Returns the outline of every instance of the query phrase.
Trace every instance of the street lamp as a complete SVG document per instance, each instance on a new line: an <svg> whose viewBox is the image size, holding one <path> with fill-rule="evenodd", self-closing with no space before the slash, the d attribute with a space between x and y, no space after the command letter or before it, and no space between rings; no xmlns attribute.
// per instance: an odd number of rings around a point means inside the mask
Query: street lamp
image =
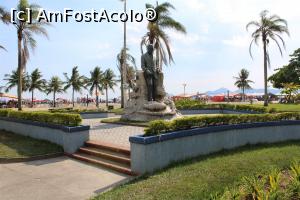
<svg viewBox="0 0 300 200"><path fill-rule="evenodd" d="M183 83L184 91L184 97L186 94L186 88L187 84L185 83Z"/></svg>

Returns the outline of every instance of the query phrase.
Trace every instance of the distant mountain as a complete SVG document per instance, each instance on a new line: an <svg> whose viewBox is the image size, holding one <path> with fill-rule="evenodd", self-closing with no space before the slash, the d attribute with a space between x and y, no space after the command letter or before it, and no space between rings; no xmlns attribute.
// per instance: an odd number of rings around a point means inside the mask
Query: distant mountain
<svg viewBox="0 0 300 200"><path fill-rule="evenodd" d="M231 93L239 93L243 92L240 90L230 91L229 89L225 88L219 88L219 89L212 91L207 91L206 94L210 96L221 94L227 94L228 90ZM264 89L252 89L244 91L249 94L260 93L264 93ZM279 94L281 90L272 88L270 88L269 87L268 92L274 94Z"/></svg>

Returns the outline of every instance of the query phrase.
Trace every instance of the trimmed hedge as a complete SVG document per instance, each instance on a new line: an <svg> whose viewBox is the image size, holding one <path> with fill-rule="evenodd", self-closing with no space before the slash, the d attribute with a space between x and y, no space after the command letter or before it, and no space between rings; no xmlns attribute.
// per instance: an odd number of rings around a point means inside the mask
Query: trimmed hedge
<svg viewBox="0 0 300 200"><path fill-rule="evenodd" d="M182 110L186 109L188 110L207 109L215 109L224 110L228 109L228 110L247 111L253 112L266 113L268 112L273 113L277 111L275 110L277 109L273 108L269 110L267 108L263 107L257 107L249 105L245 105L241 104L242 105L230 104L206 104L202 102L195 100L180 100L175 102L176 107L178 110Z"/></svg>
<svg viewBox="0 0 300 200"><path fill-rule="evenodd" d="M82 109L66 108L60 108L56 109L49 109L49 112L54 113L67 113L78 114L83 113L96 112L100 112L105 113L106 111L102 109Z"/></svg>
<svg viewBox="0 0 300 200"><path fill-rule="evenodd" d="M0 115L1 117L5 117L17 119L39 122L50 124L60 125L69 126L79 126L81 123L82 119L80 115L78 114L67 114L59 113L39 112L35 112L19 111L15 111L6 109L4 110L0 109Z"/></svg>
<svg viewBox="0 0 300 200"><path fill-rule="evenodd" d="M282 121L287 120L300 120L300 113L290 112L285 113L269 114L251 114L231 115L209 116L200 116L186 117L180 118L170 121L166 121L160 120L152 121L149 126L145 131L144 136L148 136L157 135L168 132L195 128L212 126L227 125L247 123L264 122Z"/></svg>

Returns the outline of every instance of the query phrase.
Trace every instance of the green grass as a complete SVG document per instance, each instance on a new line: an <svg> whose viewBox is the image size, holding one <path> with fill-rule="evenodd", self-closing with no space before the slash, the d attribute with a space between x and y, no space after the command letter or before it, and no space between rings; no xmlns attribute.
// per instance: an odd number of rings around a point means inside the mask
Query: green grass
<svg viewBox="0 0 300 200"><path fill-rule="evenodd" d="M59 153L63 152L62 148L59 146L46 141L38 140L32 138L19 135L8 132L2 131L0 131L0 158L28 158L30 157L43 155L55 153Z"/></svg>
<svg viewBox="0 0 300 200"><path fill-rule="evenodd" d="M172 166L149 177L144 177L132 182L119 187L93 198L94 200L103 199L132 199L130 200L139 199L147 200L152 199L200 199L209 199L209 196L218 192L223 193L225 189L235 187L241 183L242 177L246 176L261 175L266 175L274 168L283 169L289 167L290 163L296 159L300 160L300 141L268 145L248 146L231 151L227 151L183 162Z"/></svg>
<svg viewBox="0 0 300 200"><path fill-rule="evenodd" d="M123 120L119 118L105 118L107 119L102 119L101 122L104 123L120 124L124 125L135 126L147 127L149 126L149 122L145 122L133 121Z"/></svg>
<svg viewBox="0 0 300 200"><path fill-rule="evenodd" d="M274 108L279 112L300 112L300 104L269 104L268 109ZM258 107L263 107L263 105L254 104L251 106Z"/></svg>

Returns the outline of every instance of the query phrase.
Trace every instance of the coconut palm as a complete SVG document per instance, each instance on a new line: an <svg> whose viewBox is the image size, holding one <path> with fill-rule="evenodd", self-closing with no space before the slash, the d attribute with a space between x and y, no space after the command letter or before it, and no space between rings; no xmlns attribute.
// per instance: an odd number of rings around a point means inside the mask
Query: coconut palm
<svg viewBox="0 0 300 200"><path fill-rule="evenodd" d="M116 77L114 73L111 69L107 69L104 73L103 76L103 80L102 81L104 90L105 88L106 94L106 106L108 109L108 89L110 89L114 91L114 86L116 86L117 80L114 78Z"/></svg>
<svg viewBox="0 0 300 200"><path fill-rule="evenodd" d="M233 77L236 79L235 86L239 87L238 88L242 90L242 98L244 102L245 100L245 90L247 89L251 89L250 83L255 83L247 78L249 78L249 71L245 69L243 69L239 72L238 77Z"/></svg>
<svg viewBox="0 0 300 200"><path fill-rule="evenodd" d="M49 23L44 21L37 21L37 16L39 12L40 6L39 6L35 4L29 4L27 0L19 0L19 2L17 8L18 11L23 11L24 15L20 16L24 19L22 20L16 20L15 26L17 30L18 44L18 70L19 74L22 74L26 67L26 64L30 56L29 49L33 50L37 47L37 43L33 36L35 34L44 36L48 38L48 36L47 32L45 28L46 25L49 25ZM21 100L22 98L22 80L20 77L18 87L18 110L22 110ZM28 23L28 9L26 8L29 8L31 12L32 19L32 23Z"/></svg>
<svg viewBox="0 0 300 200"><path fill-rule="evenodd" d="M276 15L274 15L268 16L268 12L269 11L265 10L261 12L259 21L252 21L247 24L246 28L248 31L249 27L255 27L255 29L251 36L252 36L252 40L250 44L249 51L252 58L252 51L251 53L253 43L257 44L258 45L260 40L261 40L263 45L264 63L264 90L265 88L264 95L264 106L268 106L268 99L267 80L268 76L267 69L269 65L270 67L270 57L268 49L269 45L271 41L275 42L282 56L282 49L280 44L280 42L285 49L285 43L281 35L285 33L289 36L288 24L287 26L287 21L283 19Z"/></svg>
<svg viewBox="0 0 300 200"><path fill-rule="evenodd" d="M156 66L160 69L162 69L162 64L166 65L174 62L171 50L169 38L165 30L169 29L170 30L174 30L180 33L186 33L186 29L182 24L175 20L170 16L170 10L176 8L171 4L167 2L158 5L158 3L154 6L150 4L146 4L146 8L151 8L156 11L157 19L154 21L149 21L147 28L149 32L142 38L141 47L142 52L143 46L148 44L153 45L155 50L156 56Z"/></svg>
<svg viewBox="0 0 300 200"><path fill-rule="evenodd" d="M125 108L124 107L125 102L124 104L125 99L124 94L124 83L126 68L127 46L127 24L125 20L124 24L123 33L123 47L121 52L120 67L121 85L121 108ZM119 1L124 2L124 13L128 12L127 11L127 0L121 0Z"/></svg>
<svg viewBox="0 0 300 200"><path fill-rule="evenodd" d="M102 92L103 88L103 73L100 68L101 67L95 67L93 71L90 72L90 77L87 81L87 82L86 86L90 88L90 94L92 95L95 90L96 98L96 105L99 109L99 92Z"/></svg>
<svg viewBox="0 0 300 200"><path fill-rule="evenodd" d="M74 68L73 66L71 77L68 77L67 73L64 73L64 75L66 79L64 90L66 90L72 87L72 103L73 107L75 106L74 101L74 93L76 92L80 92L81 94L82 88L84 88L85 87L86 79L85 77L80 75L77 66L75 66Z"/></svg>
<svg viewBox="0 0 300 200"><path fill-rule="evenodd" d="M45 89L46 84L46 80L44 79L42 79L42 73L38 70L40 69L36 69L30 74L29 79L29 86L28 90L31 92L32 100L32 108L34 104L34 91L37 90L43 92Z"/></svg>
<svg viewBox="0 0 300 200"><path fill-rule="evenodd" d="M5 24L9 24L10 19L10 15L9 12L7 12L4 8L0 6L0 21L1 21ZM0 45L0 49L7 50L2 46Z"/></svg>
<svg viewBox="0 0 300 200"><path fill-rule="evenodd" d="M5 87L5 91L7 92L11 90L13 88L18 86L19 78L18 72L15 70L14 70L10 73L12 74L5 74L4 77L6 78L2 79L8 82L7 83ZM27 73L23 72L22 81L22 88L23 92L28 90L29 84L29 77Z"/></svg>
<svg viewBox="0 0 300 200"><path fill-rule="evenodd" d="M47 84L46 87L46 91L47 95L51 93L53 93L53 107L56 107L56 94L58 93L62 93L64 92L63 85L63 81L61 81L61 79L57 76L53 76Z"/></svg>

